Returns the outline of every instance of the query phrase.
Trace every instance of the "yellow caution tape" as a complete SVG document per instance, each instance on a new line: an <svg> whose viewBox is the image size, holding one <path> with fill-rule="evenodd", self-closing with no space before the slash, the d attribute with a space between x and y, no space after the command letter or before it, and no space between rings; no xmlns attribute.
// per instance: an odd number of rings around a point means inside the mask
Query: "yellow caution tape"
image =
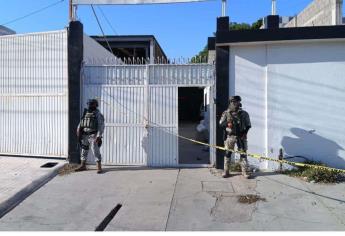
<svg viewBox="0 0 345 236"><path fill-rule="evenodd" d="M263 156L258 154L248 153L236 150L231 149L227 149L224 147L219 146L206 143L202 142L189 138L170 132L168 132L178 137L192 142L195 143L225 151L230 151L234 153L243 154L244 154L250 157L261 160L265 160L269 161L276 162L283 164L283 163L288 164L294 166L302 167L306 167L318 169L330 170L331 171L345 173L345 170L343 169L331 168L331 167L315 165L289 161L276 159L277 158L265 157ZM96 97L96 99L98 99L110 106L113 107L112 105L106 102L102 99L100 97ZM122 106L126 109L134 113L136 112L130 110L125 106L119 103ZM147 120L145 117L143 119Z"/></svg>
<svg viewBox="0 0 345 236"><path fill-rule="evenodd" d="M345 170L343 169L331 168L331 167L315 165L289 161L276 159L275 158L265 157L261 155L258 154L248 153L241 151L230 149L223 147L202 142L192 139L180 135L174 134L177 136L181 138L192 142L195 143L225 151L230 151L234 153L243 154L244 154L250 157L261 160L265 160L269 161L276 162L283 164L283 163L288 164L293 166L306 167L320 169L328 170L332 171L345 173Z"/></svg>

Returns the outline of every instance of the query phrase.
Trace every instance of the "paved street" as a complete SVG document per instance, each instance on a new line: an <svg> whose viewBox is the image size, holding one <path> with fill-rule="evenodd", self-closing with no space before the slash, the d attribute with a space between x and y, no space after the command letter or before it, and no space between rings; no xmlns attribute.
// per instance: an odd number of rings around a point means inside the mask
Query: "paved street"
<svg viewBox="0 0 345 236"><path fill-rule="evenodd" d="M117 204L122 204L121 208L105 228L106 231L130 230L246 230L345 230L345 184L329 185L310 184L288 176L263 173L253 179L247 180L238 175L225 179L220 178L220 174L214 170L205 168L195 169L172 169L122 168L107 167L105 174L97 175L93 170L56 177L25 200L0 220L0 230L83 230L93 231ZM251 204L238 202L238 195L254 194L266 199Z"/></svg>
<svg viewBox="0 0 345 236"><path fill-rule="evenodd" d="M11 157L1 156L0 159L0 168L1 172L0 179L0 217L22 200L51 179L56 175L59 168L66 163L64 160L61 160L38 158ZM57 164L51 167L42 168L41 166L49 162Z"/></svg>

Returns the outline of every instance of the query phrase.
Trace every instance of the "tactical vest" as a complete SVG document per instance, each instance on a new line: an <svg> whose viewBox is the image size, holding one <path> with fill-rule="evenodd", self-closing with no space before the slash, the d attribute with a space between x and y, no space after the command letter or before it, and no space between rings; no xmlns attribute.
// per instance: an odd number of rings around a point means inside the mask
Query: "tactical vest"
<svg viewBox="0 0 345 236"><path fill-rule="evenodd" d="M236 135L234 136L240 135L241 129L241 121L240 117L239 112L235 112L235 113L228 111L227 118L227 123L230 123L231 125L231 127L226 127L226 129L225 130L227 135Z"/></svg>
<svg viewBox="0 0 345 236"><path fill-rule="evenodd" d="M237 111L235 114L231 112L229 112L230 117L230 121L232 125L231 131L231 135L239 135L241 130L241 121L239 115L239 114Z"/></svg>
<svg viewBox="0 0 345 236"><path fill-rule="evenodd" d="M97 115L96 111L91 112L87 111L85 111L82 119L80 125L81 128L85 129L89 129L91 131L97 131L98 129L98 124Z"/></svg>

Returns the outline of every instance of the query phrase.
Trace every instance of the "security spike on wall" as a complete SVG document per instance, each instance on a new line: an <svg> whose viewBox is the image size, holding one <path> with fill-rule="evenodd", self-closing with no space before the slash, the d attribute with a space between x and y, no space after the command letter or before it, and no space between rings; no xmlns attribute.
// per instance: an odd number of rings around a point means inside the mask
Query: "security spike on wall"
<svg viewBox="0 0 345 236"><path fill-rule="evenodd" d="M100 66L103 65L122 65L126 64L131 65L145 65L150 64L150 58L138 57L116 58L113 57L109 58L85 58L83 62L86 65ZM208 58L204 56L196 56L191 58L185 57L172 58L160 57L156 57L154 60L154 64L174 64L178 65L189 64L209 64L208 62Z"/></svg>

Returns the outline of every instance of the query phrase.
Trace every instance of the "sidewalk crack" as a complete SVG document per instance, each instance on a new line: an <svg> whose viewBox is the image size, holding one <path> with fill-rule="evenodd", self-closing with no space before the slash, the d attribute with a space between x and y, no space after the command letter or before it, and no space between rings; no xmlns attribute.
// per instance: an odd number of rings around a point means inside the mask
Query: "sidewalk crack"
<svg viewBox="0 0 345 236"><path fill-rule="evenodd" d="M174 202L175 196L176 187L177 185L180 172L181 169L178 169L178 171L176 179L174 186L174 189L172 197L170 202L170 206L168 216L166 221L165 230L166 232L167 230L167 228L171 213L172 209L172 206Z"/></svg>

